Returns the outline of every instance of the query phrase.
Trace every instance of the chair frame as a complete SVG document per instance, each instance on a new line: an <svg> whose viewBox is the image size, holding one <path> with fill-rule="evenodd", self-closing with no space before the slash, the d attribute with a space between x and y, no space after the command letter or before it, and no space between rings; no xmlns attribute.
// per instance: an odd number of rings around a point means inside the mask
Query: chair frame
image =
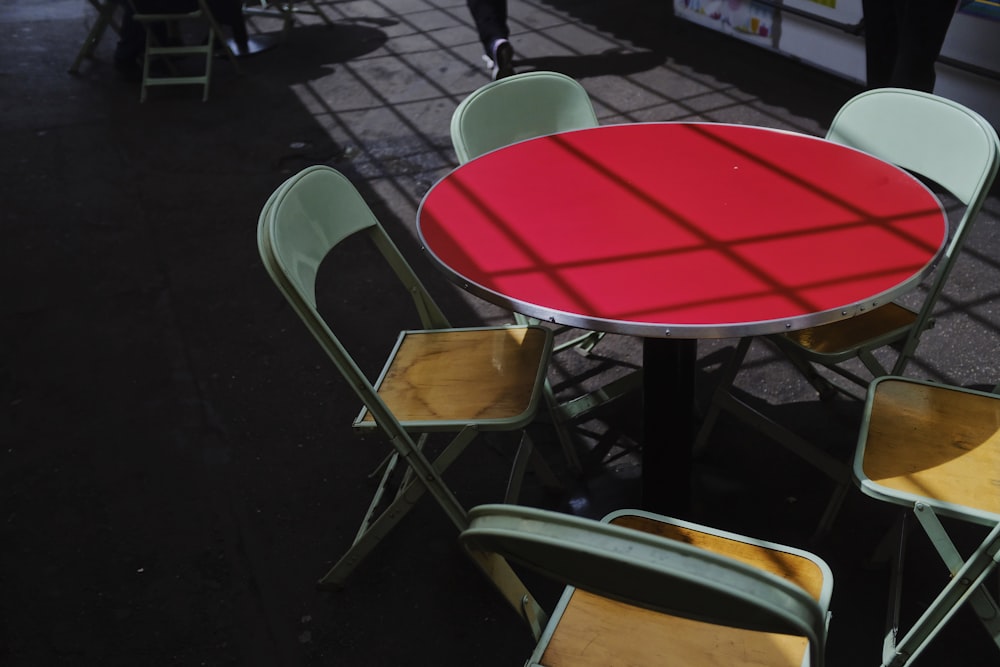
<svg viewBox="0 0 1000 667"><path fill-rule="evenodd" d="M149 87L184 85L202 85L202 102L208 101L216 40L238 74L241 70L235 56L229 47L224 32L204 0L197 0L198 8L189 12L165 13L134 13L133 19L144 26L146 37L140 95L140 103L146 100ZM194 45L172 45L160 44L151 26L157 23L174 23L187 21L204 22L208 28L206 43ZM180 76L175 72L168 76L153 76L151 70L152 61L156 58L164 58L170 68L174 67L168 62L170 57L184 55L205 55L205 63L202 75Z"/></svg>
<svg viewBox="0 0 1000 667"><path fill-rule="evenodd" d="M932 392L950 392L955 396L983 397L1000 402L1000 395L890 375L877 378L870 385L853 465L853 475L858 488L869 497L908 509L878 550L876 560L891 559L890 600L883 646L882 664L886 667L902 667L913 662L939 633L962 605L968 603L996 644L1000 649L1000 605L987 589L984 582L997 568L1000 557L1000 514L925 494L921 494L890 487L871 479L865 469L865 456L873 436L872 423L881 389L891 383L905 383L914 387L925 387ZM948 583L905 633L901 632L900 621L903 563L911 516L916 519L951 575ZM968 557L963 557L946 530L941 518L986 526L990 531ZM888 555L888 547L894 540L898 545L893 558ZM892 435L879 432L877 437L892 439ZM953 419L965 418L955 413Z"/></svg>
<svg viewBox="0 0 1000 667"><path fill-rule="evenodd" d="M275 227L283 199L305 179L324 178L328 187L341 189L355 198L345 202L343 216L353 216L338 232L343 235L330 242L330 249L345 238L359 233L367 235L376 246L413 300L425 330L400 333L400 341L407 333L469 331L503 331L511 327L481 327L453 330L442 312L355 189L342 174L326 166L315 166L303 170L276 189L263 207L258 224L258 244L262 261L274 282L325 352L336 365L364 406L354 424L363 430L382 430L393 449L376 471L381 478L353 542L347 551L319 581L319 588L341 588L357 565L406 514L426 491L431 495L456 527L462 531L468 524L467 512L441 478L448 467L480 432L522 430L522 438L513 465L504 501L513 502L520 490L520 482L530 462L545 483L554 486L558 483L534 448L524 427L534 418L543 395L542 386L551 348L551 330L536 326L545 336L534 392L527 409L515 419L502 421L476 420L424 423L400 422L377 392L386 371L372 384L316 309L314 289L311 284L300 289L290 277L296 270L282 261ZM450 431L457 434L432 462L426 457L424 446L429 433ZM502 580L516 581L518 577L491 558L476 558L477 565L489 572L496 571ZM390 490L393 476L399 462L405 462L405 471L394 492ZM518 598L509 602L517 608L521 605ZM363 419L369 412L374 421Z"/></svg>
<svg viewBox="0 0 1000 667"><path fill-rule="evenodd" d="M84 59L93 57L93 53L109 26L116 33L120 33L121 27L114 15L121 3L116 0L87 0L98 13L88 33L68 71L73 74L78 73Z"/></svg>
<svg viewBox="0 0 1000 667"><path fill-rule="evenodd" d="M453 146L459 162L463 164L487 152L519 141L563 131L595 127L599 124L588 93L578 81L561 73L546 71L533 71L521 73L485 84L468 95L460 102L451 116L450 131ZM510 128L501 135L492 135L488 141L476 138L470 123L486 124L493 130L497 118L509 118L512 108L530 109L529 126ZM554 117L539 116L537 107L540 102L537 95L558 86L562 94L558 101L566 105L567 113ZM549 107L543 107L542 111L549 111Z"/></svg>
<svg viewBox="0 0 1000 667"><path fill-rule="evenodd" d="M453 148L461 165L485 153L516 142L559 132L597 127L599 123L587 90L572 77L552 71L531 71L517 74L485 84L468 95L459 104L451 116L450 131ZM583 397L556 405L556 426L565 455L572 470L580 472L582 467L565 425L577 422L596 409L632 392L641 386L641 373L636 372ZM559 340L554 347L554 352L572 349L583 356L589 356L606 333L597 331L586 331ZM523 126L513 127L510 122L498 123L498 118L509 118L512 109L531 110ZM535 319L513 312L514 321L520 324L538 323ZM487 141L477 136L476 127L487 127L492 134ZM558 89L560 95L539 101L539 94ZM565 326L556 329L556 335L580 330ZM548 388L551 401L556 404L551 387ZM497 132L501 125L510 131Z"/></svg>
<svg viewBox="0 0 1000 667"><path fill-rule="evenodd" d="M526 664L538 666L577 589L648 610L724 626L805 637L808 641L805 664L822 667L832 591L832 574L825 562L808 552L638 510L618 510L597 521L544 510L516 506L484 505L470 510L470 525L459 538L470 553L498 554L505 558L567 585L550 618L527 590L520 590L524 600L523 616L538 644ZM788 580L744 562L687 543L616 523L623 519L637 519L736 542L751 550L778 551L808 560L821 574L821 585L816 597Z"/></svg>
<svg viewBox="0 0 1000 667"><path fill-rule="evenodd" d="M450 128L452 144L461 165L489 151L520 141L557 132L597 127L599 123L586 89L575 79L560 73L548 71L533 71L517 74L485 84L463 99L452 114ZM491 137L492 141L484 142L477 139L470 125L476 123L496 129L495 117L522 105L531 110L531 122L537 124L518 128L516 134ZM537 92L540 86L559 86L562 94L558 101L567 105L573 112L554 119L539 114L539 101L531 98L531 94ZM586 357L604 336L604 332L590 331L557 344L554 351L573 349ZM515 322L524 324L535 321L519 313L514 313ZM551 110L541 102L541 113ZM572 327L561 327L558 331L570 331Z"/></svg>
<svg viewBox="0 0 1000 667"><path fill-rule="evenodd" d="M934 308L997 174L1000 163L1000 141L994 128L975 111L945 98L915 90L884 88L861 93L843 105L831 124L826 139L863 150L918 175L935 180L966 206L935 270L919 311L914 312L892 302L854 318L798 332L768 335L763 338L776 346L825 400L839 391L853 395L820 375L816 367L826 368L864 388L872 379L890 374L902 374L913 356L922 335L932 321ZM733 395L732 388L755 337L740 338L731 358L725 363L695 443L696 451L705 447L722 409L753 426L829 477L836 486L812 538L819 541L828 531L850 486L850 467ZM891 315L897 325L843 351L832 353L810 350L796 342L799 337L843 327L853 327L883 315ZM963 155L963 163L950 169L939 166L940 152L904 138L926 133L921 129L938 121L935 148L957 152L948 142L954 137L941 131L942 123L961 123L966 145L974 135L981 138L976 154ZM867 127L862 135L858 125L877 118L885 125L889 103L898 111L903 100L922 109L906 119L893 116L890 120L899 130L877 134ZM898 353L890 371L878 361L873 351L894 345ZM851 358L858 358L873 377L868 380L839 365Z"/></svg>

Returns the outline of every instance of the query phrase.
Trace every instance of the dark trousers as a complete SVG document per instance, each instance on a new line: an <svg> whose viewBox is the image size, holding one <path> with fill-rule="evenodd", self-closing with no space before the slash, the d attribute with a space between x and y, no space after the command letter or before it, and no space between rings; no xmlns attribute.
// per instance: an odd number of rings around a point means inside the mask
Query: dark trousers
<svg viewBox="0 0 1000 667"><path fill-rule="evenodd" d="M468 8L474 20L478 35L486 54L492 58L493 54L491 48L494 41L498 39L505 39L509 37L509 29L507 23L507 0L467 0Z"/></svg>
<svg viewBox="0 0 1000 667"><path fill-rule="evenodd" d="M935 63L940 52L949 26L956 9L956 0L862 0L865 31L867 82L869 88L898 87L933 92L936 77Z"/></svg>

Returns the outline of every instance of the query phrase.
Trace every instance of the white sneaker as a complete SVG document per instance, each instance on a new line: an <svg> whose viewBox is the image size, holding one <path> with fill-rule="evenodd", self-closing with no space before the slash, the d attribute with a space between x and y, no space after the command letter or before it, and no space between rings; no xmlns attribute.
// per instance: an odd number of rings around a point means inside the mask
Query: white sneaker
<svg viewBox="0 0 1000 667"><path fill-rule="evenodd" d="M510 76L515 74L512 63L514 53L511 44L506 39L500 39L495 43L494 48L493 59L486 55L482 56L488 70L490 70L492 79L496 80Z"/></svg>

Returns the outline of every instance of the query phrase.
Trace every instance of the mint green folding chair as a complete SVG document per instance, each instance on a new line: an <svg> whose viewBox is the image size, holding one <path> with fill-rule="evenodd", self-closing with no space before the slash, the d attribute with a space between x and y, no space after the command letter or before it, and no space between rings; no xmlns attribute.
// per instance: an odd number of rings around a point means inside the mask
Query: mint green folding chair
<svg viewBox="0 0 1000 667"><path fill-rule="evenodd" d="M778 347L825 399L839 390L847 392L819 372L823 368L864 388L873 378L890 374L902 374L914 354L923 333L930 326L935 306L995 178L1000 162L997 133L981 115L951 100L920 91L886 88L861 93L844 104L832 122L827 139L870 153L941 186L965 207L928 286L920 307L915 311L892 301L861 315L830 324L765 337ZM722 409L755 426L835 480L838 487L817 529L817 537L829 527L850 484L847 466L775 422L734 395L732 389L753 339L741 338L731 359L726 363L696 441L696 448L704 447ZM868 377L852 371L847 362L859 359ZM887 366L877 355L894 355L894 362Z"/></svg>
<svg viewBox="0 0 1000 667"><path fill-rule="evenodd" d="M560 132L596 127L598 122L591 100L585 88L575 79L560 73L548 71L531 71L494 81L477 89L461 101L451 117L451 140L460 165L491 151L524 140ZM585 356L589 354L604 336L604 332L588 331L578 335L564 336L555 344L554 352L572 349ZM578 418L576 403L560 406L557 428L572 469L579 470L580 465L562 425ZM632 378L621 392L614 390L609 401L639 385L637 378ZM518 313L513 313L515 321L520 324L536 322ZM556 335L577 331L570 327L561 327L556 330ZM595 407L587 403L587 411Z"/></svg>
<svg viewBox="0 0 1000 667"><path fill-rule="evenodd" d="M984 583L1000 559L1000 395L887 375L871 382L854 462L854 478L863 493L880 501L908 508L921 526L945 564L946 569L914 573L924 581L940 580L942 591L903 635L901 631L899 614L902 592L902 569L908 524L906 516L899 526L899 544L893 564L888 621L883 647L882 665L901 667L914 661L962 605L968 603L1000 649L1000 607ZM946 521L985 526L986 536L970 554L963 556L945 530Z"/></svg>
<svg viewBox="0 0 1000 667"><path fill-rule="evenodd" d="M454 149L461 164L490 151L524 140L559 132L595 127L598 123L589 95L579 82L563 74L546 71L533 71L519 74L491 82L481 87L462 100L452 115L451 124L451 136ZM603 332L589 332L578 337L558 344L554 351L573 348L584 354L588 354L603 336ZM530 319L515 313L516 322L525 323Z"/></svg>
<svg viewBox="0 0 1000 667"><path fill-rule="evenodd" d="M470 511L470 525L459 538L471 554L494 554L568 585L550 617L527 590L522 590L523 616L538 643L526 665L553 667L606 667L612 665L756 666L819 667L823 664L832 589L832 571L819 557L803 551L637 510L621 510L608 515L602 522L532 508L485 504Z"/></svg>
<svg viewBox="0 0 1000 667"><path fill-rule="evenodd" d="M451 136L454 149L461 164L492 150L523 140L564 131L594 127L599 125L589 95L579 82L563 74L547 71L533 71L519 74L486 84L463 99L453 113L451 121Z"/></svg>
<svg viewBox="0 0 1000 667"><path fill-rule="evenodd" d="M146 101L149 87L198 85L202 87L202 101L207 101L211 82L213 60L217 44L229 60L236 72L240 72L239 64L226 42L225 34L205 1L197 0L197 7L190 11L151 13L133 13L133 19L144 27L146 35L140 96L140 102ZM161 43L153 26L161 23L176 27L184 23L196 26L204 31L204 40L199 43ZM196 56L205 59L196 72L181 72L175 65L173 59L186 56ZM165 65L165 72L157 73L152 67L156 60Z"/></svg>
<svg viewBox="0 0 1000 667"><path fill-rule="evenodd" d="M453 329L352 184L341 173L322 165L302 170L274 191L261 212L258 228L259 253L272 279L363 404L353 426L362 433L381 432L389 445L377 489L351 547L319 582L321 587L340 587L359 563L427 491L460 531L467 526L467 514L442 476L481 432L521 432L504 500L516 502L529 462L545 484L556 488L560 485L535 450L525 429L535 418L544 393L543 388L552 342L550 330L536 325ZM422 328L401 332L379 376L369 380L317 308L316 277L322 262L337 245L356 234L368 237L386 261L385 269L391 269L415 304ZM451 439L443 448L434 449L428 435L447 433ZM373 304L386 297L383 293L369 295ZM356 285L365 285L364 276L352 276ZM352 326L349 320L332 323L342 328ZM436 458L429 458L431 450L439 451Z"/></svg>

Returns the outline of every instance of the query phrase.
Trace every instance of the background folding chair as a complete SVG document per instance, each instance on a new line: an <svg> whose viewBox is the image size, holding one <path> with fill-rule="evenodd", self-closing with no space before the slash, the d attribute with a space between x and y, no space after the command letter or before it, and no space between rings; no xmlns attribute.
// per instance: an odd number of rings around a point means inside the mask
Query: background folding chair
<svg viewBox="0 0 1000 667"><path fill-rule="evenodd" d="M466 513L441 476L480 432L521 431L521 437L504 501L516 501L529 460L547 485L559 486L523 430L534 419L543 394L543 384L551 347L551 331L541 326L520 326L453 329L352 184L343 175L326 166L306 168L279 187L263 207L258 226L258 243L261 257L271 277L364 405L353 425L362 432L382 431L393 448L382 469L382 478L352 546L320 581L320 586L341 586L358 563L413 506L426 489L460 530L467 525ZM365 235L373 242L406 291L413 297L423 329L401 332L380 376L371 383L317 309L315 281L322 260L339 244L355 234ZM424 454L431 448L426 436L437 432L455 435L432 463ZM394 495L390 488L400 461L405 469ZM372 300L384 298L384 294L372 294Z"/></svg>
<svg viewBox="0 0 1000 667"><path fill-rule="evenodd" d="M77 73L84 59L92 57L94 51L109 26L116 33L120 33L120 24L115 20L114 15L116 11L123 4L118 0L88 0L98 13L74 61L68 71L72 73Z"/></svg>
<svg viewBox="0 0 1000 667"><path fill-rule="evenodd" d="M937 597L901 639L899 612L902 589L902 568L907 522L900 522L898 560L893 568L887 631L884 642L882 665L897 667L911 663L964 603L968 602L1000 648L1000 607L982 583L1000 560L1000 490L997 485L1000 469L1000 395L891 376L886 376L871 382L854 462L854 476L862 492L877 500L910 508L952 575ZM962 557L940 519L983 525L991 530L969 557ZM920 573L925 582L936 573Z"/></svg>
<svg viewBox="0 0 1000 667"><path fill-rule="evenodd" d="M141 102L146 101L148 88L152 86L202 85L202 100L207 102L212 72L212 66L217 40L220 49L226 54L236 71L241 71L234 55L227 45L225 34L204 0L197 0L197 8L191 11L171 13L135 13L133 18L145 28L146 38L140 97ZM168 25L177 26L184 23L202 24L207 34L202 42L194 44L183 44L163 43L153 26L158 25ZM172 60L176 56L204 56L204 63L195 74L178 72ZM167 72L158 74L153 71L153 63L158 60L166 66ZM240 32L242 42L246 43L245 28L241 23L237 28Z"/></svg>
<svg viewBox="0 0 1000 667"><path fill-rule="evenodd" d="M839 388L816 371L823 367L865 388L870 380L852 371L845 362L858 358L873 378L890 373L875 353L896 351L891 373L901 374L913 355L966 238L998 172L998 136L990 124L977 113L945 98L914 90L884 88L865 92L849 100L835 116L826 138L872 154L937 184L966 206L937 267L918 311L891 302L847 320L787 333L767 336L827 399ZM818 535L828 527L849 484L846 466L784 428L733 395L732 388L753 339L741 339L732 358L725 365L696 442L697 449L705 445L722 409L757 427L836 481L838 489L820 524Z"/></svg>
<svg viewBox="0 0 1000 667"><path fill-rule="evenodd" d="M459 537L470 553L493 553L568 585L550 618L525 589L522 616L531 628L538 645L526 665L593 667L615 664L642 665L762 665L795 667L823 665L833 575L823 560L806 552L636 510L622 510L608 515L603 522L526 507L483 505L470 511L470 525Z"/></svg>

